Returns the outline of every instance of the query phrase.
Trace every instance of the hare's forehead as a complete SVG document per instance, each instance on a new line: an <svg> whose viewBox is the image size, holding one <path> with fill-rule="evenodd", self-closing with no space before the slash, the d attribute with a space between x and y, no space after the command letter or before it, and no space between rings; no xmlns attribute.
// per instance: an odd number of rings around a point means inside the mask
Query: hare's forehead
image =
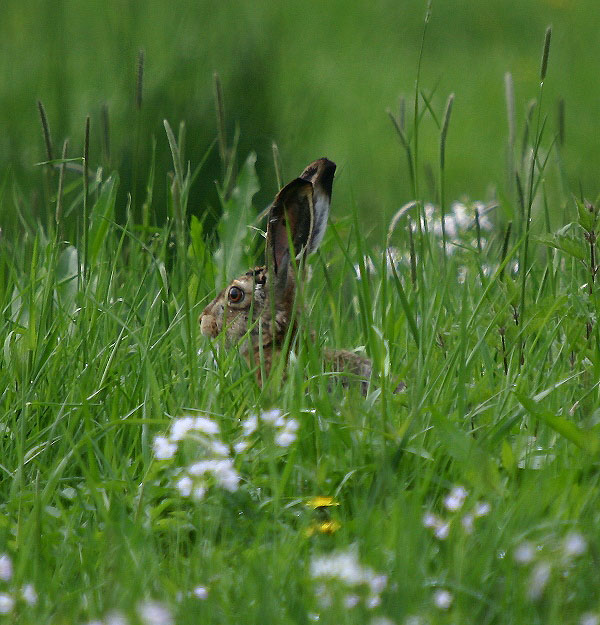
<svg viewBox="0 0 600 625"><path fill-rule="evenodd" d="M243 275L234 280L232 284L241 288L246 292L250 292L258 286L263 286L266 282L267 273L265 267L254 269L247 272Z"/></svg>

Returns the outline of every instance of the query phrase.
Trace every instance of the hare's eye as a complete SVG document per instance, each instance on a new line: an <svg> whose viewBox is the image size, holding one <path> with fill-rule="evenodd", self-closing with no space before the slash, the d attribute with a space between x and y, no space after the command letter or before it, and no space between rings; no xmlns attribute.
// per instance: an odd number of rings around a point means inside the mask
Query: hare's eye
<svg viewBox="0 0 600 625"><path fill-rule="evenodd" d="M236 304L241 302L244 298L245 294L243 290L234 286L230 288L228 296L230 302Z"/></svg>

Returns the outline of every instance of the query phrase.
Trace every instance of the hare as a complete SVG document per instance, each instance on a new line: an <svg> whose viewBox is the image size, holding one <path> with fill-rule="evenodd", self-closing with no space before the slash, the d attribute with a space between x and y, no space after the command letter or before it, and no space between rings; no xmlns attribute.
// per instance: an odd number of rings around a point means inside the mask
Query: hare
<svg viewBox="0 0 600 625"><path fill-rule="evenodd" d="M296 330L300 311L294 309L297 281L302 285L305 257L316 250L322 241L326 229L336 164L326 158L322 158L307 166L301 174L280 190L270 207L266 234L265 265L251 270L231 282L203 311L200 317L201 333L215 339L224 329L227 348L240 342L240 349L252 367L263 363L264 374L268 375L274 360L284 347L286 333L291 332L289 345ZM324 350L324 358L336 370L360 376L362 389L365 394L372 368L370 360L346 350ZM257 366L258 383L262 385L261 366Z"/></svg>

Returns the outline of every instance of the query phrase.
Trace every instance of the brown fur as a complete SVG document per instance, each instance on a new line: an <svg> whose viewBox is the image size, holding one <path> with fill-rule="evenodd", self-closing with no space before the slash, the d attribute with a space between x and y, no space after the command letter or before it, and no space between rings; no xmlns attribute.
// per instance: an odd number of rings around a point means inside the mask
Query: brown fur
<svg viewBox="0 0 600 625"><path fill-rule="evenodd" d="M323 158L307 166L300 176L284 187L277 195L270 209L267 230L266 265L247 272L234 280L205 308L200 317L201 333L213 339L224 331L226 348L239 343L242 352L251 366L258 366L263 358L265 374L269 375L274 360L281 354L287 333L293 318L296 292L296 278L294 264L290 261L291 252L289 243L291 239L301 282L303 278L304 256L317 248L322 238L327 221L335 164ZM324 357L336 370L361 377L361 387L365 393L371 372L371 361L346 350L325 350ZM296 321L290 331L290 345L296 330ZM259 367L257 367L259 384L263 384Z"/></svg>
<svg viewBox="0 0 600 625"><path fill-rule="evenodd" d="M238 343L242 337L248 333L248 340L240 343L240 349L250 365L254 366L260 363L261 345L264 361L265 374L269 374L273 360L281 350L293 313L295 290L295 281L290 275L284 295L276 301L272 308L270 289L266 287L267 277L267 267L261 267L250 271L236 279L225 289L205 308L200 317L201 333L215 339L222 331L225 322L225 347L231 347ZM229 301L228 294L232 287L241 289L245 292L244 300L237 305ZM292 334L296 329L295 322ZM260 370L257 372L260 381Z"/></svg>

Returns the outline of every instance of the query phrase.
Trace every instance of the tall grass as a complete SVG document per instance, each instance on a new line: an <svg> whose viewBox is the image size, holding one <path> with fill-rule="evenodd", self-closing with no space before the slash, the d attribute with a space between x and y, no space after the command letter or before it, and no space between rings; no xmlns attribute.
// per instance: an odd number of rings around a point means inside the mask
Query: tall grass
<svg viewBox="0 0 600 625"><path fill-rule="evenodd" d="M440 147L439 206L418 198L398 214L379 248L368 241L358 205L343 213L334 198L345 177L335 183L331 225L320 252L310 260L312 278L303 293L305 311L284 382L257 387L254 373L235 349L226 350L198 336L196 317L225 281L260 255L255 155L238 155L225 137L221 88L216 80L222 176L219 187L222 216L217 232L188 213L189 193L214 142L197 164L186 159L185 125L164 124L172 158L172 172L148 170L147 196L153 196L155 177L168 175L167 220L160 225L118 205L120 175L93 168L95 150L87 124L83 154L69 157L65 141L57 175L48 167L47 222L26 217L26 199L8 175L2 200L21 220L21 240L0 239L1 368L0 493L0 610L15 622L81 623L120 617L131 623L510 623L595 623L600 617L596 579L598 543L598 377L600 362L595 293L597 205L578 198L545 193L546 180L552 181L557 144L542 136L540 123L529 137L519 175L528 185L526 221L513 231L505 223L520 212L517 195L493 205L448 202L444 189L446 140L452 140L451 95L440 112L422 88L415 89L413 134L407 137L401 118L393 118L415 176L421 168L417 135L429 123L439 132ZM324 347L356 348L372 357L375 371L366 397L356 388L345 389L323 367L321 355ZM563 211L573 223L553 234L529 225L529 210L533 217ZM48 161L53 161L49 125L40 105ZM274 147L275 172L281 167Z"/></svg>

